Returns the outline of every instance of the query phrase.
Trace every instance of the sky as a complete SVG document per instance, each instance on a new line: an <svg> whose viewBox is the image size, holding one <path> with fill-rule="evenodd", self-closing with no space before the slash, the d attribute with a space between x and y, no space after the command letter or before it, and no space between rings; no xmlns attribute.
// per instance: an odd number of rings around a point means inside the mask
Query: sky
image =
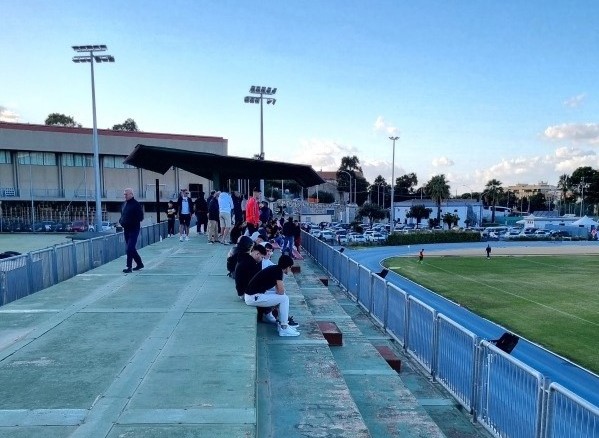
<svg viewBox="0 0 599 438"><path fill-rule="evenodd" d="M86 127L92 127L90 64L74 64L72 45L105 44L117 62L94 65L98 128L109 128L132 117L143 132L216 136L228 139L229 155L249 158L260 152L260 105L243 103L251 85L276 87L276 104L263 107L264 154L266 159L311 165L316 170L337 170L344 156L357 156L369 183L381 174L389 183L394 162L394 177L414 172L422 186L434 175L445 174L453 195L482 190L489 179L497 179L504 185L545 182L556 185L560 175L584 166L599 168L599 5L596 0L521 1L425 0L416 2L404 0L181 0L75 1L0 0L0 117L1 121L40 124L53 112L69 115ZM389 136L398 136L393 160L393 144Z"/></svg>

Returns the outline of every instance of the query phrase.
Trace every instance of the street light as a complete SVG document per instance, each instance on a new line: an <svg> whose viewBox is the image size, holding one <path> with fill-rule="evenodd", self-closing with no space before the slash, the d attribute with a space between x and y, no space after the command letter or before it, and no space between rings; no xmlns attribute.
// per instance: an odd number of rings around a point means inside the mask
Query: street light
<svg viewBox="0 0 599 438"><path fill-rule="evenodd" d="M585 188L589 188L590 184L586 183L584 183L584 177L582 177L580 182L578 185L579 190L581 190L581 202L580 213L580 217L583 217L584 209L584 190Z"/></svg>
<svg viewBox="0 0 599 438"><path fill-rule="evenodd" d="M392 228L395 226L394 221L394 190L395 182L394 175L395 153L395 142L400 138L397 136L390 136L389 138L393 143L392 167L391 184L391 191L390 214L390 220Z"/></svg>
<svg viewBox="0 0 599 438"><path fill-rule="evenodd" d="M251 86L249 92L256 96L245 96L244 101L246 103L251 103L260 104L260 153L258 159L264 160L264 149L263 126L263 101L266 100L267 105L270 104L275 105L276 99L272 97L276 92L277 88L261 86ZM264 180L260 179L260 188L262 193L264 193Z"/></svg>
<svg viewBox="0 0 599 438"><path fill-rule="evenodd" d="M351 204L351 182L352 178L351 174L347 171L342 170L338 170L338 172L347 174L349 178L348 193L348 204Z"/></svg>
<svg viewBox="0 0 599 438"><path fill-rule="evenodd" d="M469 186L462 184L462 187L468 188L470 192L470 199L473 199L473 195L472 190Z"/></svg>
<svg viewBox="0 0 599 438"><path fill-rule="evenodd" d="M90 54L74 56L71 60L75 63L91 63L91 69L92 106L93 116L93 135L92 133L93 142L95 185L95 198L96 203L95 220L95 231L102 231L101 193L100 180L99 147L98 142L95 94L94 62L100 63L105 62L115 62L113 55L95 55L94 52L102 52L107 50L107 45L84 45L82 46L72 46L73 50L79 53L88 53ZM87 195L87 187L86 189L86 197Z"/></svg>

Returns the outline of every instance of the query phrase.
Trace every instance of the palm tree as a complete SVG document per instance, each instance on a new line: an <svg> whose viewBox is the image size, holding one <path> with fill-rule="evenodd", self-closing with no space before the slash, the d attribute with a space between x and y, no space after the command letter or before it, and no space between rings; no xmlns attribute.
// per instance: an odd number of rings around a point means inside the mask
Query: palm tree
<svg viewBox="0 0 599 438"><path fill-rule="evenodd" d="M427 183L425 187L425 192L432 200L436 202L437 206L437 223L440 223L441 211L441 202L446 199L450 198L450 191L448 183L445 178L445 174L441 174L432 177Z"/></svg>
<svg viewBox="0 0 599 438"><path fill-rule="evenodd" d="M566 203L566 199L567 193L571 190L570 181L569 175L565 174L562 174L559 178L558 185L557 183L557 187L561 192L561 198L562 206L564 209L564 213L566 212L565 207Z"/></svg>
<svg viewBox="0 0 599 438"><path fill-rule="evenodd" d="M493 179L488 181L483 192L483 195L489 205L491 205L492 216L491 217L491 222L494 223L495 221L495 209L499 196L502 195L504 191L501 182L495 179Z"/></svg>

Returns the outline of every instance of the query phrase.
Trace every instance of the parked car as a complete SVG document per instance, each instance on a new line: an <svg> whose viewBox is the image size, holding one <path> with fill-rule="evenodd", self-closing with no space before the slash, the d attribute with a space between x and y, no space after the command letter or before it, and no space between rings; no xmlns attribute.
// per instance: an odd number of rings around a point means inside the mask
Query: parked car
<svg viewBox="0 0 599 438"><path fill-rule="evenodd" d="M387 238L383 233L375 232L376 233L372 233L370 237L370 241L375 242L382 242L386 241Z"/></svg>
<svg viewBox="0 0 599 438"><path fill-rule="evenodd" d="M366 241L366 239L363 234L355 233L349 233L348 236L348 242L357 243L365 243Z"/></svg>
<svg viewBox="0 0 599 438"><path fill-rule="evenodd" d="M102 230L103 232L116 231L115 224L112 223L108 221L102 221Z"/></svg>
<svg viewBox="0 0 599 438"><path fill-rule="evenodd" d="M334 233L332 231L328 230L324 230L321 232L320 239L327 241L331 241L336 239L336 237Z"/></svg>
<svg viewBox="0 0 599 438"><path fill-rule="evenodd" d="M93 225L89 225L86 221L80 220L76 221L71 222L71 231L74 232L78 232L93 231L94 228Z"/></svg>

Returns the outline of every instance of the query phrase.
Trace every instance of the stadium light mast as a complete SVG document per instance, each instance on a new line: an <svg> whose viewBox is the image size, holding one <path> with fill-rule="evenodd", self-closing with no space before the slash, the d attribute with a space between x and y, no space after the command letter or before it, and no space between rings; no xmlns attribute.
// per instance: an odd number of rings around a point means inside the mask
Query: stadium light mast
<svg viewBox="0 0 599 438"><path fill-rule="evenodd" d="M395 158L395 143L399 138L399 136L390 136L389 138L393 143L392 164L391 187L391 191L390 214L390 219L392 230L394 229L395 225L394 220L395 222L394 207L394 192L395 180L394 176Z"/></svg>
<svg viewBox="0 0 599 438"><path fill-rule="evenodd" d="M115 61L114 57L108 54L98 55L94 52L103 52L107 50L107 45L84 45L80 46L72 46L74 51L80 53L87 53L89 54L73 56L72 61L75 63L90 63L91 67L92 113L93 111L93 131L92 136L94 160L95 192L95 203L96 207L95 216L95 228L96 232L102 231L101 189L100 182L100 174L99 151L97 127L95 91L94 63L110 62L111 63ZM86 198L87 196L87 187L86 189Z"/></svg>
<svg viewBox="0 0 599 438"><path fill-rule="evenodd" d="M254 86L256 85L250 87L249 93L253 95L249 96L245 96L244 101L246 103L260 104L260 153L257 159L264 160L264 151L263 118L263 103L265 99L267 104L275 105L276 99L272 96L276 94L277 88L262 86ZM260 189L264 197L264 180L260 179Z"/></svg>

